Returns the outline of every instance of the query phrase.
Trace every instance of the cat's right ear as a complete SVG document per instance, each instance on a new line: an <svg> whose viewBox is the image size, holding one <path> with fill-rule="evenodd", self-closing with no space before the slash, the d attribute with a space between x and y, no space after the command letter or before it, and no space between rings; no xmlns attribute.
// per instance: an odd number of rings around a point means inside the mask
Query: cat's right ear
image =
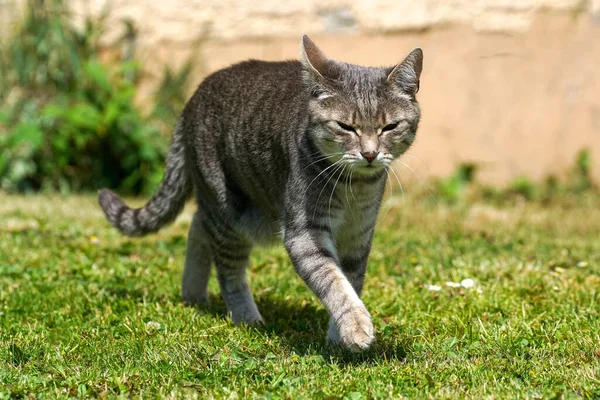
<svg viewBox="0 0 600 400"><path fill-rule="evenodd" d="M303 35L302 40L302 53L301 60L305 70L310 73L316 78L322 78L326 76L330 62L326 56L307 35Z"/></svg>
<svg viewBox="0 0 600 400"><path fill-rule="evenodd" d="M304 35L302 39L302 51L301 60L303 67L303 74L305 83L309 88L311 95L316 98L321 100L332 96L332 93L328 86L326 78L331 77L333 64L308 36Z"/></svg>

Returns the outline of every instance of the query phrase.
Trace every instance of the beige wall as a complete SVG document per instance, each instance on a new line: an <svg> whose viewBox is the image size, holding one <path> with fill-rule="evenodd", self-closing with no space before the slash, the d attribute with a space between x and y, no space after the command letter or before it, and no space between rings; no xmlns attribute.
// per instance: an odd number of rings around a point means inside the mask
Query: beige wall
<svg viewBox="0 0 600 400"><path fill-rule="evenodd" d="M227 0L147 0L143 2L113 0L111 8L114 24L106 39L110 43L120 32L119 18L131 17L139 28L138 55L142 59L146 74L140 97L141 101L149 95L165 64L179 65L191 54L198 62L196 80L217 69L250 57L268 60L297 58L301 33L308 33L330 57L367 65L393 65L415 46L423 47L425 64L419 96L424 112L418 140L411 153L415 156L404 159L424 178L427 174L425 163L434 175L449 174L459 162L478 162L482 167L480 178L500 184L522 174L539 180L550 174L560 174L571 165L580 148L588 147L593 150L595 178L600 181L600 0L356 0L302 0L246 2ZM99 11L100 0L76 1L76 15ZM197 38L203 38L199 46L191 45ZM407 177L413 173L402 167Z"/></svg>

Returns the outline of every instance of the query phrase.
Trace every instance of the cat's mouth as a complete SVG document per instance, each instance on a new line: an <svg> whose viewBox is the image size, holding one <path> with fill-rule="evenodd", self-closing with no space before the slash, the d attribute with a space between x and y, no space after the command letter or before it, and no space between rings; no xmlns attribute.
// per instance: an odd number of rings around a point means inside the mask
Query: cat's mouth
<svg viewBox="0 0 600 400"><path fill-rule="evenodd" d="M356 165L355 168L357 171L366 174L372 174L377 172L385 168L387 166L383 163L379 162L375 163L368 163Z"/></svg>

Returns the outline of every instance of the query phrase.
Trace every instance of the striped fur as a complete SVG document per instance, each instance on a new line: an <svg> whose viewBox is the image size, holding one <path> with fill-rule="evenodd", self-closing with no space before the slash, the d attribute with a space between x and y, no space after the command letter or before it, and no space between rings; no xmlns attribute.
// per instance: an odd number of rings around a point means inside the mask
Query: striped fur
<svg viewBox="0 0 600 400"><path fill-rule="evenodd" d="M179 123L175 130L172 144L169 150L165 174L158 190L149 202L143 208L135 209L128 208L117 195L109 190L104 189L99 192L99 202L109 222L123 233L129 236L139 236L158 231L161 227L175 219L179 215L190 195L192 186L185 164L185 147L183 133Z"/></svg>
<svg viewBox="0 0 600 400"><path fill-rule="evenodd" d="M163 180L157 192L145 207L130 210L113 192L101 190L99 201L111 224L127 235L137 236L155 231L175 218L192 192L199 206L190 227L182 286L182 298L189 303L207 302L207 286L212 264L216 264L217 276L225 302L235 323L262 323L263 319L253 299L246 276L250 252L254 246L282 240L299 275L319 298L331 314L328 340L354 350L366 349L375 338L369 313L360 299L374 228L391 162L407 150L414 140L421 114L415 96L418 87L423 53L418 49L393 68L367 68L330 60L305 36L301 61L275 62L247 61L217 72L205 79L188 103L176 128Z"/></svg>

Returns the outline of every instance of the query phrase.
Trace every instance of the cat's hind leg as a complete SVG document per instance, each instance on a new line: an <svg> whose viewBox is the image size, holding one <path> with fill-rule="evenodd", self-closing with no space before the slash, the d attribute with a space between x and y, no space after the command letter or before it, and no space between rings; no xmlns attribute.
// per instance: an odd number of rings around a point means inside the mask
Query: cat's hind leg
<svg viewBox="0 0 600 400"><path fill-rule="evenodd" d="M256 305L249 287L246 272L249 265L249 259L252 248L252 244L244 238L232 230L222 225L218 229L212 236L213 251L221 292L228 309L231 313L232 319L236 324L245 323L250 325L263 323L263 319Z"/></svg>
<svg viewBox="0 0 600 400"><path fill-rule="evenodd" d="M183 301L190 304L204 304L208 302L208 283L213 259L211 241L209 234L206 230L201 211L197 211L194 215L188 236L185 261L185 265L181 288Z"/></svg>

